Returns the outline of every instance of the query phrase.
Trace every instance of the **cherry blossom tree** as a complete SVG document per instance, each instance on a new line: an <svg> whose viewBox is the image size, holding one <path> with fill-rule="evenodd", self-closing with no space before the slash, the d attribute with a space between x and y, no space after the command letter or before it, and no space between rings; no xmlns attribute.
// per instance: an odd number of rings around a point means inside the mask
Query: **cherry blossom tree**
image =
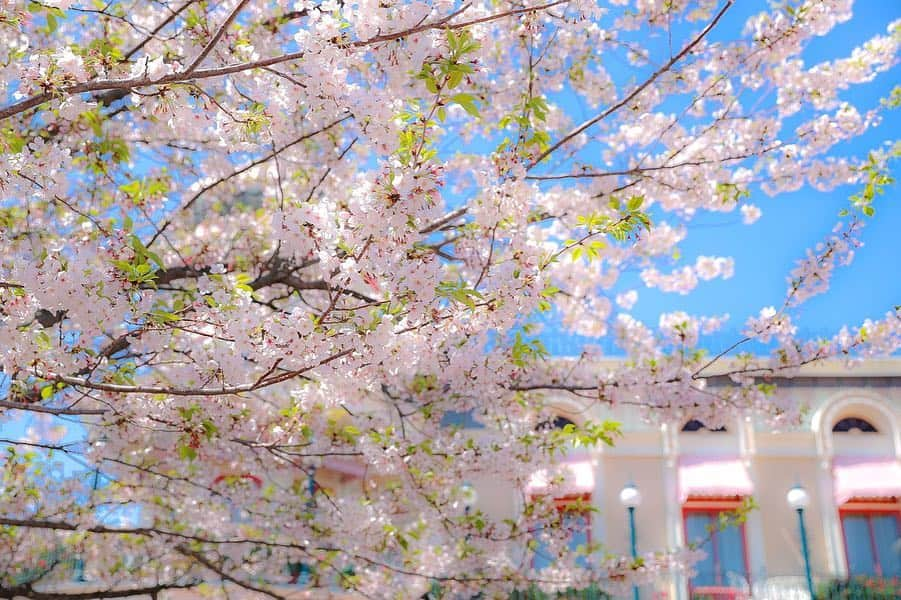
<svg viewBox="0 0 901 600"><path fill-rule="evenodd" d="M801 0L765 5L741 27L727 26L735 0L373 1L201 0L4 0L0 7L0 417L6 429L29 414L48 426L36 436L4 435L0 497L0 597L122 597L219 582L273 597L302 568L371 597L502 595L514 589L629 586L691 562L692 554L661 551L635 559L609 555L601 540L572 552L565 545L566 525L547 498L524 493L533 472L552 469L568 446L614 443L616 424L590 421L549 429L549 398L564 393L587 407L636 403L649 419L697 418L713 426L739 411L786 423L798 417L799 407L776 397L762 375L787 376L814 360L891 353L900 345L901 316L895 311L823 339L801 339L793 322L803 301L826 290L835 268L850 263L897 149L881 145L864 156L847 156L840 144L874 127L901 95L873 107L855 106L848 92L897 64L901 22L829 63L805 64L806 44L851 18L851 0ZM724 316L669 313L650 325L629 316L639 292L620 283L621 273L637 269L645 286L679 294L734 272L733 260L714 252L687 263L671 254L697 214L734 211L749 226L761 215L750 194L778 194L808 186L825 193L850 183L857 189L834 230L799 259L784 296L746 321L745 336L727 348L706 347L703 337L722 325ZM573 361L550 359L532 329L541 313L552 314L564 330L593 338L614 337L629 359L601 371L589 349ZM465 484L474 474L504 482L520 502L514 517L497 520L467 505ZM535 570L531 559L538 534L560 557L551 569ZM76 559L93 587L65 592ZM337 467L360 470L340 489L324 480ZM471 413L481 430L447 425L459 413ZM51 435L62 424L78 434L73 442ZM711 376L731 375L732 385L706 387ZM770 355L741 351L763 343Z"/></svg>

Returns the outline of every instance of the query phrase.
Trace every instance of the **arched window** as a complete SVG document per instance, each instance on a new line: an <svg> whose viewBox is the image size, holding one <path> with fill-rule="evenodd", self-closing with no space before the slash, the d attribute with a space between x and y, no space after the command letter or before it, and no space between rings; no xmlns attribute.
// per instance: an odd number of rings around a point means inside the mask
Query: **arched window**
<svg viewBox="0 0 901 600"><path fill-rule="evenodd" d="M556 416L552 422L553 429L562 429L569 425L576 425L573 421L565 417L561 416Z"/></svg>
<svg viewBox="0 0 901 600"><path fill-rule="evenodd" d="M832 432L841 432L843 433L855 431L866 433L878 433L878 430L868 421L864 419L856 417L847 417L841 419L834 424L832 428Z"/></svg>
<svg viewBox="0 0 901 600"><path fill-rule="evenodd" d="M681 432L695 432L699 431L704 430L715 432L725 432L727 431L726 427L722 426L717 428L711 429L707 427L704 423L696 419L690 419L682 428Z"/></svg>
<svg viewBox="0 0 901 600"><path fill-rule="evenodd" d="M547 420L540 423L536 426L536 430L562 429L569 425L576 425L573 421L565 417L559 415L551 419Z"/></svg>

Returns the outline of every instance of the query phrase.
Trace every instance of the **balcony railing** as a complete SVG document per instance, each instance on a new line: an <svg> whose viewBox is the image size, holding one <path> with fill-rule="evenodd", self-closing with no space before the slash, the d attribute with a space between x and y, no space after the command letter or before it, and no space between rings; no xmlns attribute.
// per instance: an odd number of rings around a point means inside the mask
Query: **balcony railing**
<svg viewBox="0 0 901 600"><path fill-rule="evenodd" d="M901 578L890 578L858 577L845 580L833 580L819 584L815 589L815 600L896 600L901 597Z"/></svg>
<svg viewBox="0 0 901 600"><path fill-rule="evenodd" d="M749 600L750 594L744 589L732 587L718 586L704 586L702 587L697 587L692 590L691 597L692 600Z"/></svg>
<svg viewBox="0 0 901 600"><path fill-rule="evenodd" d="M547 593L533 587L525 590L516 590L509 595L509 600L609 600L613 597L596 587L590 587L582 589L571 589L556 593Z"/></svg>

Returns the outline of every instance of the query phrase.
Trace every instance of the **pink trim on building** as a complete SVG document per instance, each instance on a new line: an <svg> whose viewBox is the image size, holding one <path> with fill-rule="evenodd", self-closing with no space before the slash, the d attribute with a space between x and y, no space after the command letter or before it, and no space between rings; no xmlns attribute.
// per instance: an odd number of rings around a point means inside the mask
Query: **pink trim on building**
<svg viewBox="0 0 901 600"><path fill-rule="evenodd" d="M753 494L753 486L747 469L744 463L738 458L695 457L682 457L680 461L678 474L680 502L684 503L689 497L716 497L749 496Z"/></svg>
<svg viewBox="0 0 901 600"><path fill-rule="evenodd" d="M895 459L863 458L840 457L833 460L833 469L835 500L838 505L843 504L853 498L860 498L867 499L901 497L901 462Z"/></svg>
<svg viewBox="0 0 901 600"><path fill-rule="evenodd" d="M556 495L570 495L589 494L593 492L595 487L594 467L587 454L582 452L571 452L560 464L563 471L564 481L553 490ZM545 493L549 486L549 476L546 470L542 469L533 473L526 487L526 493L535 495Z"/></svg>

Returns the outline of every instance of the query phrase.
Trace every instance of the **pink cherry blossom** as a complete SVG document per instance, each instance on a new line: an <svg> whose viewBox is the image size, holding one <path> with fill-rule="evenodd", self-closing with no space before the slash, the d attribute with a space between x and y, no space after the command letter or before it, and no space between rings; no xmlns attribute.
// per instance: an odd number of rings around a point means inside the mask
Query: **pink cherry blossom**
<svg viewBox="0 0 901 600"><path fill-rule="evenodd" d="M791 395L769 395L758 386L760 374L789 377L804 364L835 357L852 361L895 352L901 344L901 316L897 309L814 340L801 337L804 301L827 291L837 269L851 265L898 148L887 144L856 156L846 142L868 138L893 102L858 103L858 86L897 75L901 22L853 48L835 28L852 17L851 0L805 0L788 9L763 3L742 29L728 24L737 1L644 0L512 2L284 1L79 3L0 3L0 423L22 434L6 441L0 471L0 596L65 594L66 564L84 563L84 577L110 598L126 592L154 597L205 581L226 581L248 592L276 594L301 565L316 565L319 586L337 583L369 597L422 596L437 582L447 597L499 596L535 585L548 591L596 585L615 594L691 567L700 557L690 548L648 549L640 562L596 548L575 552L552 496L566 486L566 453L594 439L607 408L628 405L650 422L695 418L713 426L740 412L777 425L798 421L803 409ZM717 212L753 224L772 197L799 189L844 194L842 185L856 189L837 228L798 256L784 295L755 315L736 315L745 333L724 350L711 340L731 316L670 310L643 320L637 286L682 296L707 286L731 285L738 264L720 248L691 246L697 218ZM509 491L507 515L486 511L463 490L476 479ZM586 405L576 431L547 429L557 394ZM541 330L593 338L574 358L548 355ZM836 58L811 64L804 49L824 35ZM534 539L560 556L546 569L533 569ZM624 361L600 362L604 341L619 345ZM535 473L545 473L546 494L528 492ZM725 360L733 369L710 385ZM753 343L762 356L739 354Z"/></svg>

